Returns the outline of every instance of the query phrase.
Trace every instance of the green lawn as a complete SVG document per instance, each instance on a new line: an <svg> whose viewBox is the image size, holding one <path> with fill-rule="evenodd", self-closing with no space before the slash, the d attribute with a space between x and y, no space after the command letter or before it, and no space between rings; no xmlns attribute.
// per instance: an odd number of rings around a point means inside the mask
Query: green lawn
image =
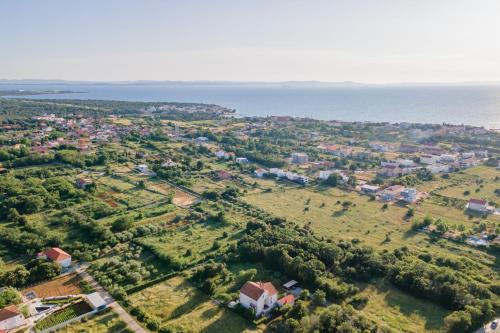
<svg viewBox="0 0 500 333"><path fill-rule="evenodd" d="M199 291L181 276L173 278L137 293L133 294L129 298L132 306L138 307L150 315L157 318L162 321L162 326L166 326L188 332L224 333L227 332L258 332L259 330L255 328L245 319L225 308L218 306L206 295Z"/></svg>
<svg viewBox="0 0 500 333"><path fill-rule="evenodd" d="M362 311L368 318L376 322L384 332L409 332L413 333L436 332L444 332L443 327L443 319L451 312L433 303L423 300L414 297L380 281L374 285L359 285L362 289L361 295L368 296L368 302L366 306Z"/></svg>

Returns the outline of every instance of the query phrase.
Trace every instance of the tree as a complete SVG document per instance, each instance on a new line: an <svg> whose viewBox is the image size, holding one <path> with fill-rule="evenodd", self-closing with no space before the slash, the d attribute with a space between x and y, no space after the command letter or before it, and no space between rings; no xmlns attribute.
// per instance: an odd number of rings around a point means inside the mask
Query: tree
<svg viewBox="0 0 500 333"><path fill-rule="evenodd" d="M115 220L112 224L112 230L116 232L119 232L124 231L129 229L133 226L134 222L132 218L129 216L124 216Z"/></svg>
<svg viewBox="0 0 500 333"><path fill-rule="evenodd" d="M22 300L18 293L14 288L10 287L9 287L0 292L0 308L3 308L9 305L14 304L19 304Z"/></svg>
<svg viewBox="0 0 500 333"><path fill-rule="evenodd" d="M444 319L445 326L448 332L453 333L460 333L469 331L472 324L471 314L466 311L454 311Z"/></svg>
<svg viewBox="0 0 500 333"><path fill-rule="evenodd" d="M21 216L17 210L16 208L9 208L7 215L7 220L10 222L18 223L20 220Z"/></svg>
<svg viewBox="0 0 500 333"><path fill-rule="evenodd" d="M323 183L328 186L335 187L338 185L338 175L335 173L333 173L328 176L328 177Z"/></svg>
<svg viewBox="0 0 500 333"><path fill-rule="evenodd" d="M318 289L313 293L312 298L313 304L317 305L315 306L320 306L325 304L326 302L326 294L323 290L319 289Z"/></svg>

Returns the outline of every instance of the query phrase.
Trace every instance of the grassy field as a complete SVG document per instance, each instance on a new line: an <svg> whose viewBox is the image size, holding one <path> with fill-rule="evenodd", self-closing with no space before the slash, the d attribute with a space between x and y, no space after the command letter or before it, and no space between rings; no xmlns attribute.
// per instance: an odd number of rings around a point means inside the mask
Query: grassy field
<svg viewBox="0 0 500 333"><path fill-rule="evenodd" d="M157 236L145 237L141 239L141 243L154 247L165 253L175 257L181 261L187 263L196 261L203 257L211 251L215 241L220 241L225 243L229 240L236 240L240 236L239 228L232 225L223 225L217 222L209 222L184 226L177 229L173 230L169 234L162 236ZM191 254L187 255L187 250L191 250ZM229 236L223 237L225 231Z"/></svg>
<svg viewBox="0 0 500 333"><path fill-rule="evenodd" d="M171 279L130 296L130 300L132 305L140 308L148 314L161 320L163 326L179 329L186 333L191 332L219 333L232 332L258 332L259 330L252 327L245 319L234 313L217 305L206 295L200 292L182 277L176 277Z"/></svg>
<svg viewBox="0 0 500 333"><path fill-rule="evenodd" d="M63 333L118 333L126 331L126 324L120 320L118 315L115 313L110 311L96 315L85 321L75 323L57 331Z"/></svg>
<svg viewBox="0 0 500 333"><path fill-rule="evenodd" d="M484 252L465 245L453 243L445 240L436 241L429 239L428 235L411 231L411 224L413 220L422 218L428 215L441 218L447 222L472 226L475 220L471 220L459 209L441 206L426 202L414 206L415 216L409 220L404 217L409 208L393 204L382 210L383 203L376 201L370 201L369 197L360 195L354 192L348 192L337 189L326 189L316 191L310 188L301 189L290 189L282 191L247 195L243 199L247 202L279 216L285 217L302 225L308 224L317 235L333 239L358 239L369 245L379 249L391 249L403 246L413 247L421 250L438 251L446 250L457 255L465 255L486 264L493 264L496 259ZM351 202L351 206L345 211L341 203L347 201Z"/></svg>
<svg viewBox="0 0 500 333"><path fill-rule="evenodd" d="M482 198L500 205L500 197L495 194L494 191L500 188L498 178L500 178L500 172L494 168L483 166L478 166L461 171L449 174L447 179L437 175L433 181L422 183L417 188L422 191L434 191L439 194L444 196L466 200L473 198ZM470 195L464 195L464 191L469 191Z"/></svg>
<svg viewBox="0 0 500 333"><path fill-rule="evenodd" d="M402 332L420 333L429 332L443 332L443 320L450 312L437 305L427 301L416 298L393 287L389 286L386 283L380 282L374 285L359 285L362 290L361 295L368 296L368 302L366 306L362 311L367 317L377 323L383 332L389 332L393 333Z"/></svg>

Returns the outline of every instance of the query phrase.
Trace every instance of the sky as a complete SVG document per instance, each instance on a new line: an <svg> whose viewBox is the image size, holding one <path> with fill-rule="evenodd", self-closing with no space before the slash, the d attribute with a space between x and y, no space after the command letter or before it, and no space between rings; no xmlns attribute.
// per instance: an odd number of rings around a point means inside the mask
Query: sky
<svg viewBox="0 0 500 333"><path fill-rule="evenodd" d="M128 80L299 81L352 81L370 83L500 81L500 0L303 0L209 0L135 0L92 0L78 1L56 0L0 0L0 79L50 79L115 81Z"/></svg>

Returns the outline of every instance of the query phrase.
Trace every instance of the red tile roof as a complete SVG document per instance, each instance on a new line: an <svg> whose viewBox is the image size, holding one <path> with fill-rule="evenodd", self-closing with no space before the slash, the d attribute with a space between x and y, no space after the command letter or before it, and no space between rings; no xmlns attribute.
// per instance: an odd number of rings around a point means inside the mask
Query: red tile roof
<svg viewBox="0 0 500 333"><path fill-rule="evenodd" d="M51 248L45 251L45 255L48 256L46 257L53 261L61 261L66 259L71 258L71 256L60 248L54 247L56 248Z"/></svg>
<svg viewBox="0 0 500 333"><path fill-rule="evenodd" d="M290 294L286 295L277 301L283 305L288 304L293 305L295 299L294 295Z"/></svg>
<svg viewBox="0 0 500 333"><path fill-rule="evenodd" d="M19 310L18 309L15 305L10 305L0 310L0 321L3 321L11 318L16 316L20 314Z"/></svg>
<svg viewBox="0 0 500 333"><path fill-rule="evenodd" d="M486 205L487 203L487 201L482 199L471 199L470 198L469 203L479 204L482 205Z"/></svg>
<svg viewBox="0 0 500 333"><path fill-rule="evenodd" d="M264 283L260 282L257 282L247 281L240 290L240 292L252 299L257 301L266 290L270 297L271 296L272 296L278 293L278 292L274 286L269 282Z"/></svg>

